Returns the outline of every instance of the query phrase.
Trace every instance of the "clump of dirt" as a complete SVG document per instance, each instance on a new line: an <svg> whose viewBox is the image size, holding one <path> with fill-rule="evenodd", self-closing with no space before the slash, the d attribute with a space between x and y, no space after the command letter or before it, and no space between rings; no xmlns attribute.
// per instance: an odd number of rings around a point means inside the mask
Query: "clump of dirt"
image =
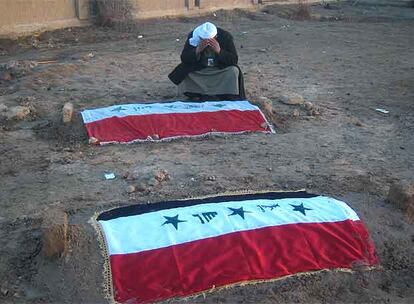
<svg viewBox="0 0 414 304"><path fill-rule="evenodd" d="M81 115L78 113L73 116L73 119L71 123L64 123L62 120L62 116L57 116L52 119L48 120L46 124L40 127L35 129L35 131L39 139L42 139L55 142L62 146L68 146L79 145L79 143L87 145L88 143L88 137L86 129L83 123Z"/></svg>

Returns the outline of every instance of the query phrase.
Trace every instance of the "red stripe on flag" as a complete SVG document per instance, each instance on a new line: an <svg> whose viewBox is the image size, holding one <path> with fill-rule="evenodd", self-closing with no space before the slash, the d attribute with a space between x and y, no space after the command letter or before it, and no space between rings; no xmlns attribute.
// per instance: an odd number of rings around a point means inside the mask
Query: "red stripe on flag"
<svg viewBox="0 0 414 304"><path fill-rule="evenodd" d="M362 263L366 265L374 265L378 262L374 252L374 248L368 238L368 233L362 222L348 220L343 222L329 223L293 224L263 228L248 231L238 232L163 248L131 254L113 255L110 258L115 297L118 302L141 303L156 301L176 296L186 296L216 287L244 281L273 279L296 273L326 269L343 268L351 268L354 263Z"/></svg>
<svg viewBox="0 0 414 304"><path fill-rule="evenodd" d="M112 117L85 124L90 137L95 137L101 142L128 142L139 139L144 140L155 135L160 139L179 136L191 136L200 135L212 132L230 132L234 133L248 131L269 131L262 126L265 121L259 110L251 111L228 110L230 111L225 111L190 113L157 114L149 115L134 115L122 117Z"/></svg>

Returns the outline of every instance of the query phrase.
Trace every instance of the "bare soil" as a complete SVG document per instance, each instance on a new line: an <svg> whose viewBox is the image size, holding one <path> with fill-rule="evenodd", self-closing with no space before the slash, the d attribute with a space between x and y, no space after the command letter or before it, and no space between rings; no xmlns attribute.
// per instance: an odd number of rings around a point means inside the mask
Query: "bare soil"
<svg viewBox="0 0 414 304"><path fill-rule="evenodd" d="M414 229L403 212L385 201L391 183L400 180L414 181L414 38L414 9L408 6L408 1L352 1L343 3L333 3L329 9L319 5L311 6L311 19L303 21L291 20L293 7L273 6L263 7L255 11L219 11L206 17L150 20L139 22L128 31L120 32L113 28L88 27L67 29L40 34L37 48L32 47L33 37L0 41L0 63L53 60L33 67L14 68L11 75L0 80L0 102L8 107L23 105L31 107L31 114L24 120L0 119L0 303L105 303L103 292L103 261L95 233L88 221L95 213L112 207L243 190L305 189L345 200L358 212L368 228L375 243L382 268L374 271L347 273L328 272L285 279L276 282L237 287L214 292L190 301L204 303L414 303ZM253 134L192 140L128 145L90 146L79 116L70 126L61 123L64 102L72 102L77 110L130 102L146 102L177 99L176 88L166 77L177 63L187 32L204 20L210 20L233 33L244 73L249 101L257 102L266 97L273 101L276 135ZM52 208L62 209L69 215L69 239L67 255L56 259L46 258L42 252L42 217ZM279 96L287 92L298 93L319 108L321 115L310 115L302 106L290 106L277 102ZM158 185L151 182L154 172L167 169L171 178ZM142 185L146 191L127 193L128 185ZM104 172L114 172L117 178L108 182L103 178ZM390 114L378 113L375 108L385 108ZM292 115L295 109L299 111L299 116Z"/></svg>

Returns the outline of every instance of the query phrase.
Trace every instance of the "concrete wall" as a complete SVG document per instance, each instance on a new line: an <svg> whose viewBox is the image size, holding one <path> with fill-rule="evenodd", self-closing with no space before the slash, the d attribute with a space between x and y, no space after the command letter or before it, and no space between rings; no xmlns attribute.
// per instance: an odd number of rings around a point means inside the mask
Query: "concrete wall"
<svg viewBox="0 0 414 304"><path fill-rule="evenodd" d="M68 26L80 25L81 24L77 16L77 5L75 0L0 0L0 36L13 36L39 30L53 29Z"/></svg>
<svg viewBox="0 0 414 304"><path fill-rule="evenodd" d="M36 31L50 30L70 26L78 26L86 23L89 18L88 12L89 0L0 0L0 37L12 37L20 35L32 33ZM164 16L185 15L192 15L199 14L214 9L220 8L243 7L251 6L258 0L131 0L136 9L135 13L137 18L147 18Z"/></svg>
<svg viewBox="0 0 414 304"><path fill-rule="evenodd" d="M31 33L38 31L48 30L72 26L79 26L83 24L88 24L89 0L0 0L0 37L11 37ZM145 18L180 15L195 15L221 8L248 7L258 3L258 0L131 0L136 9L135 13L137 18Z"/></svg>
<svg viewBox="0 0 414 304"><path fill-rule="evenodd" d="M139 18L147 18L164 16L185 15L193 15L216 9L223 8L248 7L258 3L258 0L132 0L136 9L136 16Z"/></svg>

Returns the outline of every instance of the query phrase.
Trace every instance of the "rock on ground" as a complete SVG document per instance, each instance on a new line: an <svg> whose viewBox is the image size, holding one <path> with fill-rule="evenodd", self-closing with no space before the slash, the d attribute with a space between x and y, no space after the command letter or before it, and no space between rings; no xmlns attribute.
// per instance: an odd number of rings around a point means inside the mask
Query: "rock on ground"
<svg viewBox="0 0 414 304"><path fill-rule="evenodd" d="M16 120L23 120L27 118L31 113L31 111L30 107L26 106L15 106L10 108L9 108L6 113L7 118L11 120L15 119Z"/></svg>
<svg viewBox="0 0 414 304"><path fill-rule="evenodd" d="M304 103L304 97L298 94L294 93L289 93L287 94L281 95L279 99L282 103L290 105L299 105Z"/></svg>
<svg viewBox="0 0 414 304"><path fill-rule="evenodd" d="M69 102L66 102L63 108L63 122L65 123L69 123L71 122L73 118L74 108L73 104Z"/></svg>
<svg viewBox="0 0 414 304"><path fill-rule="evenodd" d="M8 108L6 105L2 104L0 104L0 113L5 112L9 109Z"/></svg>

